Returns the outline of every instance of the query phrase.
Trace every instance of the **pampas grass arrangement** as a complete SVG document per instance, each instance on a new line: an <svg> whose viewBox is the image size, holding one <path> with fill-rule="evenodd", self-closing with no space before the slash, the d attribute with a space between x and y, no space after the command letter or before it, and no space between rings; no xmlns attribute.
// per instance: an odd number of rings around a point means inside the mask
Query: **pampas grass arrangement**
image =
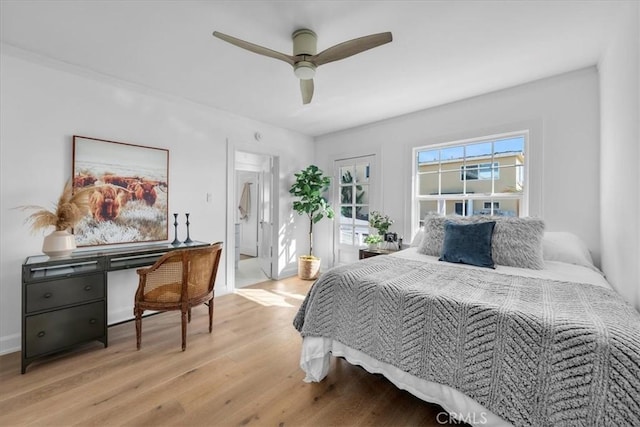
<svg viewBox="0 0 640 427"><path fill-rule="evenodd" d="M36 209L36 211L25 219L25 222L30 223L32 233L53 226L56 231L64 231L74 227L89 211L89 195L90 189L80 189L75 192L70 179L66 184L54 210L50 210L38 205L29 205L18 207L23 210L29 210Z"/></svg>

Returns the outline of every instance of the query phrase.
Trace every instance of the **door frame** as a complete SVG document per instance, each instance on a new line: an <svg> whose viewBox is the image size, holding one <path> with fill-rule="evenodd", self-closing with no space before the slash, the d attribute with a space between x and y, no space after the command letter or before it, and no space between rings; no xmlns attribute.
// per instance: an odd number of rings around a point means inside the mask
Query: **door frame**
<svg viewBox="0 0 640 427"><path fill-rule="evenodd" d="M277 248L278 242L279 212L279 156L275 155L269 151L267 147L247 146L243 144L237 144L227 139L226 144L227 169L226 214L226 243L225 266L226 290L233 293L235 289L235 221L237 205L236 196L237 192L235 175L236 151L271 157L272 161L273 189L271 200L272 222L273 223L271 237L271 266L272 276L277 276L278 268L278 252Z"/></svg>
<svg viewBox="0 0 640 427"><path fill-rule="evenodd" d="M260 261L260 268L267 277L273 279L273 234L274 222L273 211L274 207L272 201L273 194L276 187L274 183L274 173L276 160L271 155L262 155L267 161L267 171L263 165L261 170L258 174L258 200L257 204L258 211L257 256ZM265 221L265 210L264 205L265 193L268 193L269 203L267 209L268 221ZM263 230L267 223L269 232L265 233ZM268 239L268 244L266 247L264 240L266 235ZM264 251L269 251L266 257ZM268 179L268 181L265 180L265 174Z"/></svg>

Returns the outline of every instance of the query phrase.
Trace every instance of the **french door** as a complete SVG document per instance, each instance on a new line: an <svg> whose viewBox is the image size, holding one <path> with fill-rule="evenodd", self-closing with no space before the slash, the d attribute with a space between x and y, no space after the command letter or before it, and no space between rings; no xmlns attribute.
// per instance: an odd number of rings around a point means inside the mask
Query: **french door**
<svg viewBox="0 0 640 427"><path fill-rule="evenodd" d="M369 234L369 215L373 200L375 177L375 155L366 156L339 160L335 161L334 168L335 172L334 181L337 185L337 189L334 202L336 209L334 251L336 264L342 264L352 262L358 259L358 249L364 245L363 239Z"/></svg>

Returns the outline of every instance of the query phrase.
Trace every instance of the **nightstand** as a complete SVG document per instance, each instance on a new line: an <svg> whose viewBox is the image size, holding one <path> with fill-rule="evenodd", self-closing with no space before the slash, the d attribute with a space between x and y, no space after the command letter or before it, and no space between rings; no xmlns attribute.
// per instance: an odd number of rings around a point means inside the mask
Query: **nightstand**
<svg viewBox="0 0 640 427"><path fill-rule="evenodd" d="M386 255L392 253L397 252L397 250L375 249L359 249L359 260L380 255Z"/></svg>

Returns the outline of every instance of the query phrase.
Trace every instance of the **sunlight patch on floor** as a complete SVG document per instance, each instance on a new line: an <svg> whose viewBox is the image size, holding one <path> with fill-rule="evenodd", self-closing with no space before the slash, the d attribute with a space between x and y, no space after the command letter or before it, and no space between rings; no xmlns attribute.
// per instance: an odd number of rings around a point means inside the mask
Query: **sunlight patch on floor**
<svg viewBox="0 0 640 427"><path fill-rule="evenodd" d="M292 293L276 289L272 291L272 292L282 296L285 297L303 301L305 297L305 295L294 293Z"/></svg>
<svg viewBox="0 0 640 427"><path fill-rule="evenodd" d="M286 302L284 296L262 289L236 289L235 293L247 299L262 305L265 306L291 307L295 307L294 306Z"/></svg>

